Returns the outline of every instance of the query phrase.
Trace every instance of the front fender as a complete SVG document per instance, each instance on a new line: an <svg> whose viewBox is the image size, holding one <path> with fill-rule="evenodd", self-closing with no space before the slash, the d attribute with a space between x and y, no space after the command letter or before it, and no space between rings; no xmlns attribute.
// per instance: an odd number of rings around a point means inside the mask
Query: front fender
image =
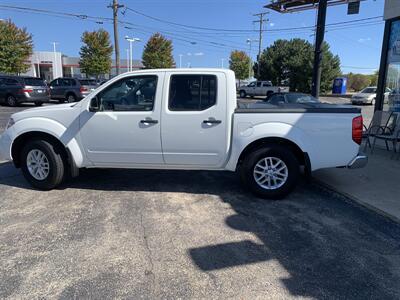
<svg viewBox="0 0 400 300"><path fill-rule="evenodd" d="M314 155L312 146L309 144L310 138L307 138L307 134L302 130L290 124L277 122L268 122L254 125L250 123L239 123L235 126L232 144L231 156L227 164L226 169L231 170L235 170L240 156L245 148L252 143L258 140L266 138L280 138L288 140L296 144L303 152L307 152L310 157Z"/></svg>
<svg viewBox="0 0 400 300"><path fill-rule="evenodd" d="M54 120L40 117L34 117L20 120L15 123L12 128L14 130L10 131L12 141L13 141L20 136L25 133L32 132L42 132L51 135L59 140L70 152L76 166L78 167L82 167L84 163L84 157L78 142L77 143L76 137L79 131L79 119L77 119L71 123L67 128L62 124Z"/></svg>

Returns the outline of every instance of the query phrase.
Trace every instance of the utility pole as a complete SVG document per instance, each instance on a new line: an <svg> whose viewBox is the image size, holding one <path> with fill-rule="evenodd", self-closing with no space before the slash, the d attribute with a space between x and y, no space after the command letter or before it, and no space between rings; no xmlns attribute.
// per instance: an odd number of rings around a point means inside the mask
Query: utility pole
<svg viewBox="0 0 400 300"><path fill-rule="evenodd" d="M118 0L113 0L113 4L108 6L108 8L112 8L113 10L113 15L114 35L114 47L115 51L116 69L116 74L118 75L120 72L120 61L119 50L118 31L118 9L122 7L123 7L123 5L119 5L118 2Z"/></svg>
<svg viewBox="0 0 400 300"><path fill-rule="evenodd" d="M255 23L259 23L259 49L257 57L257 76L259 80L260 74L260 66L261 50L262 46L263 30L263 22L267 22L268 20L269 19L264 19L264 16L270 13L268 12L264 12L256 14L255 14L252 16L259 17L259 20L255 21L252 22Z"/></svg>
<svg viewBox="0 0 400 300"><path fill-rule="evenodd" d="M182 68L182 56L184 55L180 54L179 55L179 68Z"/></svg>
<svg viewBox="0 0 400 300"><path fill-rule="evenodd" d="M327 7L327 0L319 0L318 11L316 31L315 45L314 62L312 81L312 90L311 95L317 98L319 97L321 78L321 73L322 65L321 67L322 57L322 47L324 39L325 27Z"/></svg>

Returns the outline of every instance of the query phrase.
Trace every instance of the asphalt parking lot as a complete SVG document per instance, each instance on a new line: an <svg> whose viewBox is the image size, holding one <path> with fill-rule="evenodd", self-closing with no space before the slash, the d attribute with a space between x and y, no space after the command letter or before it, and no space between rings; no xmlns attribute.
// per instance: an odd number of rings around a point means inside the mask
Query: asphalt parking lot
<svg viewBox="0 0 400 300"><path fill-rule="evenodd" d="M236 175L228 172L206 172L139 170L86 170L77 178L64 184L58 189L47 192L32 190L18 171L9 163L0 163L0 298L82 298L87 299L128 298L132 299L177 298L254 298L285 299L292 298L337 299L400 299L400 225L391 221L313 183L302 182L295 192L283 201L267 201L258 199L243 190ZM13 109L0 106L0 121L6 120Z"/></svg>

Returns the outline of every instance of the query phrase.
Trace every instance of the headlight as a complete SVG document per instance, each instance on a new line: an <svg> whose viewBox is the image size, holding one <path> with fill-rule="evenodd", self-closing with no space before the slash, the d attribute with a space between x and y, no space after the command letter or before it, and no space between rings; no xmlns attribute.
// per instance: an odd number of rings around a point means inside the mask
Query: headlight
<svg viewBox="0 0 400 300"><path fill-rule="evenodd" d="M14 125L15 123L14 119L12 118L10 118L7 124L6 129L7 129Z"/></svg>

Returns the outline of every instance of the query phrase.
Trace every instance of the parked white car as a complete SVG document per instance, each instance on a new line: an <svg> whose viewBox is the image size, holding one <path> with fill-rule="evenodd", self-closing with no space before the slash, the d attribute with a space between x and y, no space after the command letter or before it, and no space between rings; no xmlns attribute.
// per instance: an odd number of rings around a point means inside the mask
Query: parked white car
<svg viewBox="0 0 400 300"><path fill-rule="evenodd" d="M358 154L362 135L362 117L358 108L317 103L297 104L290 106L273 106L261 109L237 108L234 72L227 70L202 69L168 69L164 70L143 70L122 74L105 83L94 92L80 102L30 109L13 114L0 140L0 159L13 160L16 167L21 168L24 176L35 188L49 190L59 185L67 175L77 176L80 168L129 168L239 171L245 185L256 194L268 198L282 198L294 188L299 178L300 166L304 166L307 173L321 168L340 167L354 168L364 166L367 160L366 156Z"/></svg>
<svg viewBox="0 0 400 300"><path fill-rule="evenodd" d="M371 104L371 105L375 104L377 89L377 87L367 87L362 90L358 93L353 95L351 99L351 103L354 104ZM388 87L385 89L384 98L384 103L388 103L389 95L391 91Z"/></svg>
<svg viewBox="0 0 400 300"><path fill-rule="evenodd" d="M281 92L289 92L289 88L287 87L281 87L273 86L272 82L270 81L254 81L247 85L244 85L239 88L239 94L241 98L244 98L248 96L254 97L255 96L268 96L274 93Z"/></svg>

